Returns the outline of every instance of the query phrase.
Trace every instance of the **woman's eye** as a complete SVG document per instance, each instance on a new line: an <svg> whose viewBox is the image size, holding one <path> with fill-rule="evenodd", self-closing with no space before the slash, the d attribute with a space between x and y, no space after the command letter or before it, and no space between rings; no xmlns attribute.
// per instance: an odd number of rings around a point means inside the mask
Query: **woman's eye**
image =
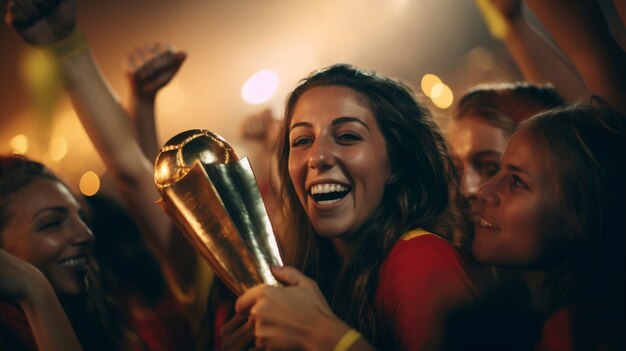
<svg viewBox="0 0 626 351"><path fill-rule="evenodd" d="M526 184L518 177L514 175L513 175L511 179L511 184L514 188L518 188L522 187L523 188L527 188Z"/></svg>
<svg viewBox="0 0 626 351"><path fill-rule="evenodd" d="M39 228L41 230L53 230L59 228L61 225L62 227L63 221L61 220L50 220L52 221L47 221L42 224Z"/></svg>
<svg viewBox="0 0 626 351"><path fill-rule="evenodd" d="M348 142L346 143L354 142L362 140L362 139L358 134L352 133L341 133L336 137L338 141L343 142Z"/></svg>
<svg viewBox="0 0 626 351"><path fill-rule="evenodd" d="M480 172L483 176L492 177L497 174L500 168L499 163L487 162L489 163L484 163L480 165L479 166L479 170Z"/></svg>
<svg viewBox="0 0 626 351"><path fill-rule="evenodd" d="M291 147L293 148L310 144L311 140L309 137L296 137L291 143Z"/></svg>

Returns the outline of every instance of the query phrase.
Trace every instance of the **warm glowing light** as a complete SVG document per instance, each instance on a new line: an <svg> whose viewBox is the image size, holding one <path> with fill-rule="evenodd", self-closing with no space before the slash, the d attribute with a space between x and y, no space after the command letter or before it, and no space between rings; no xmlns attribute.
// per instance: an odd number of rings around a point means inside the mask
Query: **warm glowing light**
<svg viewBox="0 0 626 351"><path fill-rule="evenodd" d="M81 177L79 183L79 188L82 194L87 196L91 196L97 193L100 187L100 179L96 173L92 171L86 171Z"/></svg>
<svg viewBox="0 0 626 351"><path fill-rule="evenodd" d="M185 93L183 89L177 85L171 84L163 88L159 93L159 97L157 101L157 107L159 112L167 114L173 114L181 110L185 103Z"/></svg>
<svg viewBox="0 0 626 351"><path fill-rule="evenodd" d="M487 71L493 68L495 64L494 59L490 52L484 48L480 47L476 47L469 52L468 57L471 63L476 67L484 71Z"/></svg>
<svg viewBox="0 0 626 351"><path fill-rule="evenodd" d="M452 104L454 99L452 90L446 85L442 83L438 83L432 90L432 94L431 97L433 104L439 108L445 109L449 108Z"/></svg>
<svg viewBox="0 0 626 351"><path fill-rule="evenodd" d="M25 154L28 150L28 139L24 134L20 134L15 136L10 140L10 146L13 152L19 154Z"/></svg>
<svg viewBox="0 0 626 351"><path fill-rule="evenodd" d="M67 153L68 149L68 142L63 136L58 136L51 139L48 153L51 159L55 161L59 161L65 157Z"/></svg>
<svg viewBox="0 0 626 351"><path fill-rule="evenodd" d="M421 88L423 92L425 95L430 97L431 92L433 88L437 83L441 83L441 79L437 76L433 74L426 74L422 77L421 84Z"/></svg>
<svg viewBox="0 0 626 351"><path fill-rule="evenodd" d="M396 6L396 7L400 9L404 9L406 5L407 1L408 0L392 0L391 3Z"/></svg>
<svg viewBox="0 0 626 351"><path fill-rule="evenodd" d="M244 84L241 90L241 95L244 101L249 104L256 105L266 102L273 96L277 89L279 84L279 79L277 74L271 70L267 69L264 69L251 76Z"/></svg>
<svg viewBox="0 0 626 351"><path fill-rule="evenodd" d="M427 95L431 97L431 99L438 99L443 93L445 89L446 85L440 82L433 85L430 91L430 94Z"/></svg>

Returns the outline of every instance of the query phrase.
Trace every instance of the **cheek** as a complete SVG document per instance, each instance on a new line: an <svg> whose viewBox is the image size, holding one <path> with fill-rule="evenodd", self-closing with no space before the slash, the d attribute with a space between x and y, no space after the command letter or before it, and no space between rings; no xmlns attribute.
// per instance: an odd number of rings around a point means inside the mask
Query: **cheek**
<svg viewBox="0 0 626 351"><path fill-rule="evenodd" d="M369 148L358 148L347 150L342 156L344 161L348 166L353 174L357 174L366 179L378 183L386 183L388 177L391 172L389 170L389 160L383 145L381 149Z"/></svg>
<svg viewBox="0 0 626 351"><path fill-rule="evenodd" d="M38 268L42 268L58 260L60 257L65 246L64 234L60 233L56 233L54 234L45 234L30 241L29 246L29 256L28 261Z"/></svg>
<svg viewBox="0 0 626 351"><path fill-rule="evenodd" d="M302 158L303 157L291 154L289 158L288 167L289 174L291 182L294 187L297 194L301 201L303 200L302 188L304 185L306 174L306 165L303 166L302 162Z"/></svg>
<svg viewBox="0 0 626 351"><path fill-rule="evenodd" d="M525 216L520 215L514 228L509 234L511 242L518 253L521 260L525 261L529 265L537 264L544 261L546 253L550 251L554 227L550 223L551 217L545 214L548 209L536 208L537 211L530 213Z"/></svg>

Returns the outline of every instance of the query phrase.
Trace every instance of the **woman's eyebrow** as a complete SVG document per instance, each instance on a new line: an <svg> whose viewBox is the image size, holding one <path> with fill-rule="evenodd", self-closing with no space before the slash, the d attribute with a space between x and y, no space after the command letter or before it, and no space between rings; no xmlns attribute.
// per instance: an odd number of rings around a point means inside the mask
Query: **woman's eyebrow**
<svg viewBox="0 0 626 351"><path fill-rule="evenodd" d="M505 168L511 171L524 174L533 179L536 177L531 174L531 173L524 169L516 165L510 164L506 164Z"/></svg>
<svg viewBox="0 0 626 351"><path fill-rule="evenodd" d="M68 208L61 206L55 206L53 207L47 207L40 210L33 215L33 219L37 217L43 213L50 211L51 212L55 212L63 214L65 214L69 212Z"/></svg>
<svg viewBox="0 0 626 351"><path fill-rule="evenodd" d="M295 123L290 127L290 131L297 127L313 127L311 126L313 125L308 122L297 122L299 123Z"/></svg>
<svg viewBox="0 0 626 351"><path fill-rule="evenodd" d="M364 126L368 131L370 130L368 126L361 120L357 118L353 117L340 117L333 120L332 125L334 126L340 124L354 122L358 123Z"/></svg>

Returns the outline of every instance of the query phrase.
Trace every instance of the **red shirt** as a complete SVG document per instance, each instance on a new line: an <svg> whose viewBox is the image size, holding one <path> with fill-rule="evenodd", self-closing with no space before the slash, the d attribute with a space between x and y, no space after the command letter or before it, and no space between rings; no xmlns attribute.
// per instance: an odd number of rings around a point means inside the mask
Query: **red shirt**
<svg viewBox="0 0 626 351"><path fill-rule="evenodd" d="M406 234L392 249L381 268L375 299L375 305L377 320L377 328L382 331L380 346L386 349L419 350L426 348L435 348L439 345L444 321L450 311L461 304L475 301L480 296L470 277L471 261L465 258L458 249L446 240L422 230L417 230Z"/></svg>

